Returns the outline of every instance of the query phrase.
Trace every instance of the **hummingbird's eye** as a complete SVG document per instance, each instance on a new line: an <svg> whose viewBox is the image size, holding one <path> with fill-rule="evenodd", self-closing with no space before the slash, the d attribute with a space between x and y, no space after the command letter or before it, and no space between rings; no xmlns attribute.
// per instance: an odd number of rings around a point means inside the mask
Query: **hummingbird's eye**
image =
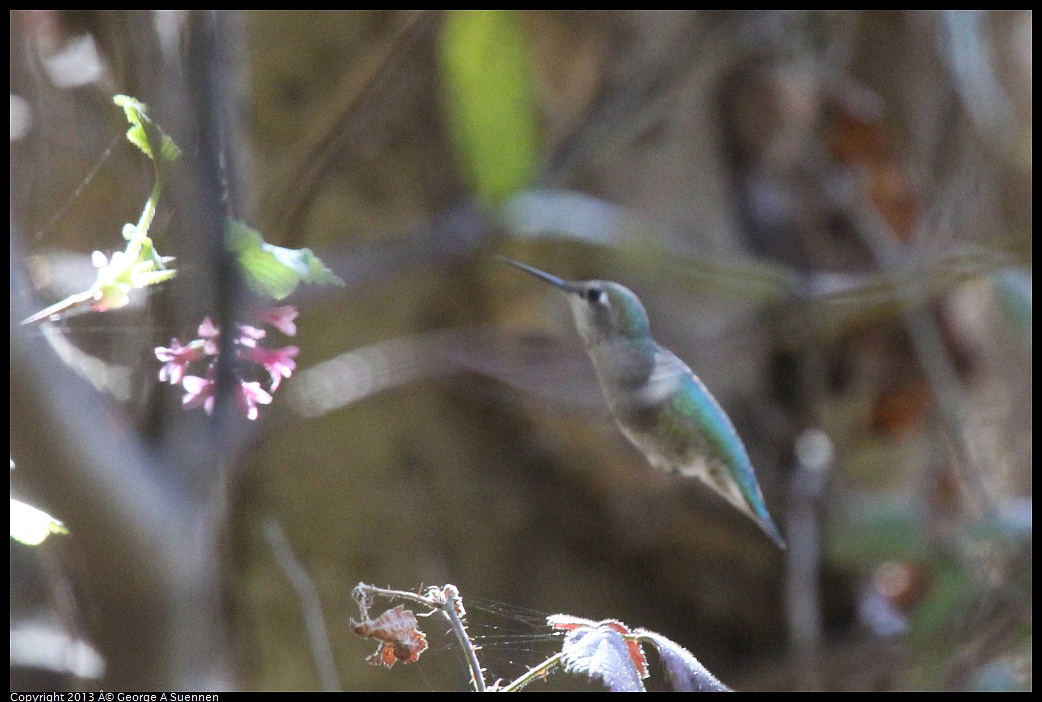
<svg viewBox="0 0 1042 702"><path fill-rule="evenodd" d="M603 291L595 288L590 288L592 289L587 290L585 296L588 301L594 303L602 301Z"/></svg>

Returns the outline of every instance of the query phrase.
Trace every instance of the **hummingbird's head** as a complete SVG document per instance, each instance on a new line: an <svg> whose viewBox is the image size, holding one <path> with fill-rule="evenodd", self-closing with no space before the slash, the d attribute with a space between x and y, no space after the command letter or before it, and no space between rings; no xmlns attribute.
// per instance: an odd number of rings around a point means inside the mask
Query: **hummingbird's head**
<svg viewBox="0 0 1042 702"><path fill-rule="evenodd" d="M637 296L627 288L614 282L597 280L587 281L568 281L523 264L504 258L504 262L527 272L566 293L571 307L578 332L585 345L589 348L610 340L625 340L642 341L650 339L649 321L645 309Z"/></svg>

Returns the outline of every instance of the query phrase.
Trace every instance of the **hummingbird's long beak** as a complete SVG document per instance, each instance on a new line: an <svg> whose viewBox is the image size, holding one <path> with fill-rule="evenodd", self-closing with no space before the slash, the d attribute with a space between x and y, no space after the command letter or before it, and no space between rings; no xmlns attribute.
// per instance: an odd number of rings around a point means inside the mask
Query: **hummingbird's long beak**
<svg viewBox="0 0 1042 702"><path fill-rule="evenodd" d="M583 290L576 284L562 279L540 270L522 263L513 260L503 256L499 256L501 261L526 272L566 292L573 293L579 293Z"/></svg>

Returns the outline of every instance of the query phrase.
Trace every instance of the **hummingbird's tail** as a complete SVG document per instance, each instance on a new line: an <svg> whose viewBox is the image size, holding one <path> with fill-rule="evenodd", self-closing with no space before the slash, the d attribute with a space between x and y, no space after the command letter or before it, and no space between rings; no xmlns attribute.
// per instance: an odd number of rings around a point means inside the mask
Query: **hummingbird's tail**
<svg viewBox="0 0 1042 702"><path fill-rule="evenodd" d="M753 494L750 496L743 493L737 483L732 482L729 486L735 489L726 489L717 488L734 506L752 519L777 547L783 550L787 550L787 544L779 529L768 512L759 485L754 482L750 488Z"/></svg>
<svg viewBox="0 0 1042 702"><path fill-rule="evenodd" d="M701 460L680 469L679 474L699 478L738 510L752 519L777 547L783 550L787 550L787 544L780 531L768 512L760 488L746 458L740 463L747 468L733 476L726 466L716 462Z"/></svg>
<svg viewBox="0 0 1042 702"><path fill-rule="evenodd" d="M780 531L764 507L759 513L752 515L754 519L763 532L782 550L787 550L787 544Z"/></svg>

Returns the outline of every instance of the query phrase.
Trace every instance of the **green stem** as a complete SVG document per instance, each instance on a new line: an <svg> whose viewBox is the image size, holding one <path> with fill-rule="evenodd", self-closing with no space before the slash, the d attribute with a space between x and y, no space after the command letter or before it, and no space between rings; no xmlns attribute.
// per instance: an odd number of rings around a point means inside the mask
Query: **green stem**
<svg viewBox="0 0 1042 702"><path fill-rule="evenodd" d="M532 668L512 682L505 686L498 689L502 692L514 692L519 691L538 678L545 678L560 663L564 653L562 651L547 659L537 666Z"/></svg>
<svg viewBox="0 0 1042 702"><path fill-rule="evenodd" d="M161 190L161 178L159 177L158 166L155 167L156 179L151 193L145 205L137 226L139 231L142 235L146 235L154 218L156 211L159 197Z"/></svg>

